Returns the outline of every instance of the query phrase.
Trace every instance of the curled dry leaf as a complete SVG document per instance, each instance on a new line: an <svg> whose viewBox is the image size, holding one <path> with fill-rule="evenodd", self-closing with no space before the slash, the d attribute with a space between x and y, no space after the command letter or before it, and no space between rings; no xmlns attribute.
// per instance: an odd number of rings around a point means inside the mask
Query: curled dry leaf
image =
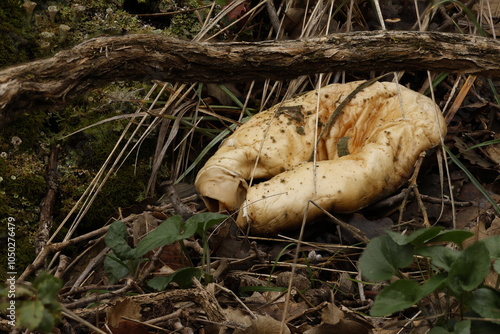
<svg viewBox="0 0 500 334"><path fill-rule="evenodd" d="M320 89L319 98L317 91L312 91L284 102L254 116L231 135L198 173L195 184L210 211L226 210L233 211L239 210L237 224L245 230L248 226L254 234L275 234L281 231L300 227L309 201L313 201L324 209L339 212L354 212L391 193L404 183L412 172L416 161L422 152L438 144L441 138L446 132L446 125L438 107L431 99L395 83L377 82L359 91L351 101L347 103L335 121L319 140L316 151L316 167L309 160L315 148L315 139L341 102L363 82L354 82L346 84L333 84ZM312 205L308 209L308 221L322 214L321 210ZM252 186L248 182L251 178L267 180Z"/></svg>

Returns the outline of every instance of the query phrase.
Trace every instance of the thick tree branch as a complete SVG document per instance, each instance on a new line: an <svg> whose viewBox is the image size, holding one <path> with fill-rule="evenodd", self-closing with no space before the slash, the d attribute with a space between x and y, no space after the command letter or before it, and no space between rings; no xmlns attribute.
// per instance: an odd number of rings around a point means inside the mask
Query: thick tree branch
<svg viewBox="0 0 500 334"><path fill-rule="evenodd" d="M167 81L200 82L220 82L268 79L289 80L300 75L344 70L358 72L374 70L388 71L409 70L426 70L473 74L500 77L500 42L488 38L466 35L430 32L373 31L331 35L314 39L244 43L196 43L153 35L132 35L94 38L69 50L61 51L51 58L8 68L0 72L0 125L31 105L56 104L74 98L93 88L119 80L148 80L155 79Z"/></svg>

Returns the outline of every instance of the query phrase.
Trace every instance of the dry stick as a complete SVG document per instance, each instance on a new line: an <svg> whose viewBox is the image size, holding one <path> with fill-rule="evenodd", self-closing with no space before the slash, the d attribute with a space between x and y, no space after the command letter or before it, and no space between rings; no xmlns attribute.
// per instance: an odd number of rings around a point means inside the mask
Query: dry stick
<svg viewBox="0 0 500 334"><path fill-rule="evenodd" d="M449 124L462 104L465 98L468 94L471 88L475 81L476 77L476 76L469 75L466 80L459 92L448 112L445 118L446 123Z"/></svg>
<svg viewBox="0 0 500 334"><path fill-rule="evenodd" d="M73 245L86 240L91 239L99 235L106 233L109 228L109 225L88 233L84 235L65 241L58 243L50 243L46 245L40 253L32 264L28 265L17 281L20 282L24 281L32 272L40 267L48 256L52 253L57 252L63 249L68 246Z"/></svg>
<svg viewBox="0 0 500 334"><path fill-rule="evenodd" d="M308 39L298 40L233 43L205 43L185 41L154 35L131 35L94 38L70 49L58 52L53 57L7 68L0 71L0 89L3 93L0 97L0 124L5 124L32 105L40 107L57 105L61 106L91 89L101 87L113 81L153 80L214 83L271 79L284 80L295 78L301 75L331 72L339 70L362 72L373 70L385 71L422 70L440 71L500 77L500 63L497 56L500 49L500 42L489 38L448 33L397 31L371 31L367 32L343 33Z"/></svg>
<svg viewBox="0 0 500 334"><path fill-rule="evenodd" d="M97 333L104 334L108 334L84 319L79 316L67 308L65 305L61 304L62 312L64 315L86 326L91 329Z"/></svg>
<svg viewBox="0 0 500 334"><path fill-rule="evenodd" d="M413 174L409 181L408 192L407 190L406 195L400 207L400 213L398 221L398 226L401 224L405 207L408 199L408 196L412 190L416 197L419 208L423 216L424 221L423 224L426 228L431 226L429 222L427 212L421 198L418 188L416 180L418 176L420 169L422 163L425 156L425 152L422 152L419 156L418 160L417 160Z"/></svg>
<svg viewBox="0 0 500 334"><path fill-rule="evenodd" d="M131 279L127 279L127 283L120 289L110 292L102 294L97 293L92 296L87 297L83 298L71 303L63 304L66 308L71 309L84 307L99 300L107 299L115 296L123 294L129 290L132 286L133 281Z"/></svg>
<svg viewBox="0 0 500 334"><path fill-rule="evenodd" d="M75 289L79 288L82 282L86 279L88 274L103 260L109 250L109 247L105 247L97 256L91 258L91 259L84 270L82 272L73 284L69 292L71 292L75 291Z"/></svg>
<svg viewBox="0 0 500 334"><path fill-rule="evenodd" d="M129 317L123 316L121 316L121 320L122 319L132 322L144 325L144 326L148 327L164 332L168 333L172 333L172 331L166 329L146 322L140 321L137 320ZM178 310L166 316L154 319L153 320L159 319L162 318L174 318L180 315L181 312L185 312L182 310ZM168 320L170 319L166 319L164 320Z"/></svg>
<svg viewBox="0 0 500 334"><path fill-rule="evenodd" d="M176 317L180 317L184 314L182 313L187 312L181 308L174 312L167 315L152 319L140 323L143 323L147 325L151 325L166 321ZM137 321L137 320L128 319L128 320ZM126 317L121 317L124 318Z"/></svg>
<svg viewBox="0 0 500 334"><path fill-rule="evenodd" d="M257 316L249 309L247 305L243 303L243 302L233 291L222 286L216 283L213 283L222 290L230 294L235 298L237 302L241 304L244 309L246 310L253 319L257 319Z"/></svg>
<svg viewBox="0 0 500 334"><path fill-rule="evenodd" d="M153 255L148 262L148 265L146 269L142 272L140 277L137 280L136 284L139 285L144 281L155 268L157 262L166 246L162 246L156 250Z"/></svg>
<svg viewBox="0 0 500 334"><path fill-rule="evenodd" d="M273 0L266 0L266 7L272 26L276 33L278 34L280 30L280 21L277 14L276 8L275 8Z"/></svg>
<svg viewBox="0 0 500 334"><path fill-rule="evenodd" d="M323 309L324 308L329 304L327 303L329 302L325 301L320 304L314 307L307 309L303 311L299 314L289 317L291 318L286 319L286 323L288 323L305 315L311 313L316 312Z"/></svg>
<svg viewBox="0 0 500 334"><path fill-rule="evenodd" d="M342 228L343 228L351 232L355 238L364 243L369 243L370 239L366 237L362 231L355 227L351 225L344 222L338 218L334 216L329 212L313 201L311 201L318 209L322 210L322 212L330 218L338 225Z"/></svg>
<svg viewBox="0 0 500 334"><path fill-rule="evenodd" d="M68 267L69 263L70 265L71 258L67 257L69 256L61 255L59 258L59 264L56 269L54 275L54 276L58 278L62 278L64 274L64 273Z"/></svg>
<svg viewBox="0 0 500 334"><path fill-rule="evenodd" d="M35 240L35 250L37 254L39 254L49 239L50 231L53 223L52 218L53 210L55 202L58 185L57 184L57 167L58 153L60 148L57 144L51 151L47 168L47 175L46 179L48 188L45 196L40 205L40 217L38 231Z"/></svg>

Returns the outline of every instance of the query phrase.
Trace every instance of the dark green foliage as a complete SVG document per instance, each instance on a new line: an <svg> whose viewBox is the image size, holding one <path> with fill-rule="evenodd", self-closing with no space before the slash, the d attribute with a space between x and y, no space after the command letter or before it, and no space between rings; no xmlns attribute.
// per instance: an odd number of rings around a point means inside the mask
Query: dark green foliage
<svg viewBox="0 0 500 334"><path fill-rule="evenodd" d="M113 284L129 274L136 275L139 264L144 261L143 256L157 248L185 239L189 238L196 234L203 236L207 229L225 220L228 216L216 213L200 213L191 217L185 221L179 216L173 216L167 219L142 239L141 239L136 248L132 248L127 242L128 236L126 226L123 222L119 221L113 223L107 232L105 240L106 244L113 252L106 257L104 262L104 266L110 282ZM184 288L191 286L191 279L194 277L200 278L202 273L200 269L196 268L185 268L165 277L157 277L148 282L149 286L158 290L162 290L166 288L170 282L175 282Z"/></svg>
<svg viewBox="0 0 500 334"><path fill-rule="evenodd" d="M43 333L53 333L53 328L61 321L61 306L57 298L58 293L62 285L62 281L50 274L46 273L42 273L34 280L32 285L17 285L15 295L16 305L16 326ZM7 287L0 289L0 309L3 313L12 298L9 297Z"/></svg>
<svg viewBox="0 0 500 334"><path fill-rule="evenodd" d="M454 298L461 303L463 312L471 312L491 322L493 327L500 322L500 292L490 287L483 285L485 278L492 269L499 273L499 252L500 236L494 236L476 242L463 250L462 243L474 234L470 232L457 230L445 231L441 228L435 227L416 231L408 235L404 235L392 232L374 239L368 244L359 261L359 266L364 276L372 281L384 281L396 276L400 278L383 289L376 298L370 313L374 316L383 316L406 309L435 293L447 294L448 298ZM430 264L427 273L421 273L425 280L408 279L400 272L401 268L409 266L417 255L429 258ZM465 321L457 322L452 318L444 323L445 327L433 329L432 333L449 333L448 328L455 333L467 333L477 329L477 322ZM455 243L455 248L448 247L448 243Z"/></svg>

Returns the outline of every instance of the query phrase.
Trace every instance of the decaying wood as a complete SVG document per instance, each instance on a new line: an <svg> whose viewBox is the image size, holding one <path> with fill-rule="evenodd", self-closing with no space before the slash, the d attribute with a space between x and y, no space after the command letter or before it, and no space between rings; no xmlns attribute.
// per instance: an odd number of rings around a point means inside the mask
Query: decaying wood
<svg viewBox="0 0 500 334"><path fill-rule="evenodd" d="M371 70L393 71L404 70L426 70L473 74L500 77L500 42L493 39L467 35L433 32L372 31L330 35L311 39L278 41L218 43L201 42L197 43L155 35L132 35L94 38L50 58L8 68L0 72L0 125L4 124L18 113L33 105L39 106L59 104L79 96L91 89L119 80L153 80L217 83L235 81L269 79L284 80L307 74L337 71L365 72Z"/></svg>

